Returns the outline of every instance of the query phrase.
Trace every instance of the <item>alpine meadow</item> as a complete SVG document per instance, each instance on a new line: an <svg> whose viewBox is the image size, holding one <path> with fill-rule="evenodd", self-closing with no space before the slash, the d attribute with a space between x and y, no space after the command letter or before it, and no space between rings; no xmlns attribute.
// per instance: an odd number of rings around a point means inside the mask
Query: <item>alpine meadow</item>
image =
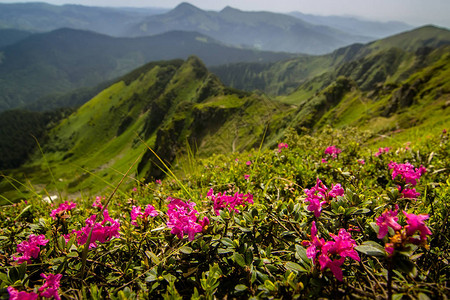
<svg viewBox="0 0 450 300"><path fill-rule="evenodd" d="M205 10L184 2L173 8L102 7L23 2L0 5L0 299L427 299L449 299L450 241L449 215L450 197L450 29L434 25L413 26L398 21L384 22L351 17L241 10L228 6L219 11Z"/></svg>

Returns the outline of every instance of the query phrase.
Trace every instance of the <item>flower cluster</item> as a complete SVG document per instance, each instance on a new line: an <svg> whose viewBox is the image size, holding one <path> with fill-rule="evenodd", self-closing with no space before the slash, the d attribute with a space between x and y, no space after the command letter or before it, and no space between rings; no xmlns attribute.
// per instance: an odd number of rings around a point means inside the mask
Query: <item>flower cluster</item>
<svg viewBox="0 0 450 300"><path fill-rule="evenodd" d="M199 221L197 217L198 211L194 209L195 203L190 201L185 202L179 199L174 199L170 197L168 199L169 201L167 214L169 218L167 226L172 229L171 233L176 235L179 239L183 238L184 234L187 234L189 241L194 240L196 233L202 232L204 227L206 227L209 223L209 219L206 217Z"/></svg>
<svg viewBox="0 0 450 300"><path fill-rule="evenodd" d="M398 188L405 198L416 198L421 195L413 188L417 183L421 176L426 172L426 168L421 165L419 168L415 168L412 164L408 163L400 164L391 161L388 166L392 170L392 180L396 179L398 175L402 181L402 185L398 185Z"/></svg>
<svg viewBox="0 0 450 300"><path fill-rule="evenodd" d="M14 288L14 287L11 286L7 288L7 292L8 291L10 297L8 298L11 300L37 300L39 296L39 295L33 292L27 293L29 292L21 291L19 293L19 291Z"/></svg>
<svg viewBox="0 0 450 300"><path fill-rule="evenodd" d="M315 217L319 217L322 209L322 206L329 203L332 198L336 198L338 196L344 196L344 190L340 184L333 185L329 192L328 189L322 182L319 178L317 178L316 185L310 189L305 189L304 191L307 196L305 201L309 203L307 210L314 212Z"/></svg>
<svg viewBox="0 0 450 300"><path fill-rule="evenodd" d="M132 222L131 223L136 226L138 225L136 221L136 220L138 217L144 220L148 220L148 216L154 217L158 216L159 213L156 210L152 205L148 204L145 209L144 212L141 212L141 207L139 206L133 206L130 214Z"/></svg>
<svg viewBox="0 0 450 300"><path fill-rule="evenodd" d="M327 155L329 155L334 159L338 158L336 157L343 151L339 148L338 148L334 145L327 147L324 152Z"/></svg>
<svg viewBox="0 0 450 300"><path fill-rule="evenodd" d="M60 281L62 277L62 274L55 274L57 275L51 274L46 275L42 272L40 276L46 280L45 282L39 289L40 294L33 292L27 293L29 292L21 291L20 292L11 286L7 288L10 297L9 300L35 300L39 297L48 298L52 298L52 296L55 300L59 300L61 299L58 293L58 289L60 286Z"/></svg>
<svg viewBox="0 0 450 300"><path fill-rule="evenodd" d="M52 210L51 214L49 215L55 220L56 220L58 216L62 216L66 214L69 211L75 208L76 207L76 203L65 201L65 202L60 204L57 209Z"/></svg>
<svg viewBox="0 0 450 300"><path fill-rule="evenodd" d="M278 152L281 153L283 148L287 148L286 149L288 148L288 144L286 143L279 143L278 146Z"/></svg>
<svg viewBox="0 0 450 300"><path fill-rule="evenodd" d="M339 281L343 281L343 274L340 267L344 262L346 257L349 257L357 261L360 261L359 255L354 248L356 246L356 242L352 238L350 234L345 229L341 228L337 236L333 234L330 235L334 241L326 241L322 238L318 238L317 235L318 231L314 221L313 220L311 231L311 241L303 241L302 246L308 246L307 251L307 257L313 260L314 265L315 264L319 263L321 272L322 271L329 268L333 274Z"/></svg>
<svg viewBox="0 0 450 300"><path fill-rule="evenodd" d="M99 209L100 210L104 209L103 208L103 206L101 202L102 201L102 197L99 196L98 195L92 205L92 207L95 207Z"/></svg>
<svg viewBox="0 0 450 300"><path fill-rule="evenodd" d="M14 260L20 263L24 262L31 263L31 258L32 258L36 259L39 255L40 251L40 247L38 246L44 246L50 241L46 239L44 235L41 235L37 236L33 234L32 234L28 237L28 241L24 241L17 245L17 252L22 254L22 256L21 257L17 257L13 256Z"/></svg>
<svg viewBox="0 0 450 300"><path fill-rule="evenodd" d="M108 213L108 209L103 212L104 221L100 222L95 222L97 216L93 215L85 220L86 226L79 231L75 230L72 232L76 234L78 244L82 245L86 243L90 232L93 229L91 238L89 248L93 248L97 247L96 242L104 243L114 237L120 237L119 231L120 227L120 223L118 221L111 218Z"/></svg>
<svg viewBox="0 0 450 300"><path fill-rule="evenodd" d="M408 246L408 244L427 246L427 236L432 234L430 230L425 224L424 221L430 217L426 214L416 215L412 213L410 214L405 211L402 212L405 216L407 225L403 227L397 223L398 219L397 215L398 213L398 207L393 211L388 209L384 212L376 219L376 223L379 228L378 237L381 239L385 237L390 227L395 230L395 236L389 237L390 243L386 243L385 249L391 256L395 250L401 250Z"/></svg>
<svg viewBox="0 0 450 300"><path fill-rule="evenodd" d="M61 299L58 293L58 289L60 286L60 281L62 277L62 274L50 274L46 275L42 273L41 276L42 278L46 279L46 282L39 288L40 296L47 298L55 297L54 298L55 300L59 300Z"/></svg>
<svg viewBox="0 0 450 300"><path fill-rule="evenodd" d="M386 147L384 148L380 148L379 147L378 152L375 153L374 156L377 157L383 154L384 153L388 153L390 149L390 147Z"/></svg>
<svg viewBox="0 0 450 300"><path fill-rule="evenodd" d="M213 207L216 215L219 215L219 211L226 208L230 211L232 210L236 212L240 211L236 208L239 206L245 206L247 202L247 204L253 204L253 194L245 194L236 192L233 196L229 195L226 195L226 192L215 195L212 188L207 192L207 197L213 201Z"/></svg>

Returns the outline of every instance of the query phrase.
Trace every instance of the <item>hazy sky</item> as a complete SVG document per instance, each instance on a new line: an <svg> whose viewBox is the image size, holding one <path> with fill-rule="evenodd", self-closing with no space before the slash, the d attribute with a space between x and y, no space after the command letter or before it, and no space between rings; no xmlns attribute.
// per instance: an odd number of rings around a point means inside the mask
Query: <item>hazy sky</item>
<svg viewBox="0 0 450 300"><path fill-rule="evenodd" d="M386 21L390 20L403 21L413 25L433 24L443 26L450 28L450 0L226 0L222 1L208 0L192 0L188 1L166 0L163 1L151 0L49 0L41 2L47 2L53 4L65 4L69 3L86 5L91 6L124 6L147 7L157 7L172 8L182 2L188 2L204 10L220 10L226 6L230 6L238 9L250 11L261 10L279 12L284 12L299 11L305 13L324 15L352 15L377 20ZM28 1L20 1L0 0L0 3L25 2L36 2L40 0Z"/></svg>

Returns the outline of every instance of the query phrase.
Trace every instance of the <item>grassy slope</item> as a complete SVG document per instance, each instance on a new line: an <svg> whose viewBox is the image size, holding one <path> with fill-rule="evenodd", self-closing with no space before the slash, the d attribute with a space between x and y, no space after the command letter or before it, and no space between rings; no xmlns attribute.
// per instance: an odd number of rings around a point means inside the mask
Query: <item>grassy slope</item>
<svg viewBox="0 0 450 300"><path fill-rule="evenodd" d="M450 113L449 109L450 87L448 80L450 76L450 52L447 48L437 49L435 55L429 56L436 62L414 73L405 80L396 85L388 84L381 86L375 91L368 93L361 91L355 82L350 80L351 87L343 90L342 96L333 103L327 102L326 94L336 90L336 85L340 80L349 80L342 78L311 98L300 103L293 125L298 127L303 125L319 129L326 125L330 125L339 128L354 126L374 132L383 136L395 134L398 140L408 141L422 139L427 133L438 129L442 130L450 126ZM408 98L408 91L412 96Z"/></svg>
<svg viewBox="0 0 450 300"><path fill-rule="evenodd" d="M346 75L342 66L352 64L350 69L355 72L353 79L367 80L363 78L367 73L372 76L385 76L383 82L386 80L391 81L404 80L421 66L415 64L415 58L426 54L426 48L433 48L450 44L450 31L445 29L432 26L426 26L363 45L357 44L339 49L330 54L319 56L305 56L269 64L233 64L210 68L214 73L218 75L225 84L238 88L246 90L258 89L270 95L279 95L280 101L293 102L291 97L285 98L286 94L296 92L299 98L310 97L317 91L329 84L340 75ZM330 77L326 85L318 84L317 81L323 82L324 76ZM394 72L388 68L399 69ZM401 77L402 73L406 76ZM316 81L315 85L312 81Z"/></svg>
<svg viewBox="0 0 450 300"><path fill-rule="evenodd" d="M146 148L145 143L153 148L164 159L170 163L183 151L188 140L197 151L197 155L202 156L246 149L259 145L266 127L273 137L279 133L278 129L282 123L277 121L289 107L261 97L228 89L212 76L198 59L192 57L182 64L178 61L156 64L141 74L137 71L101 92L54 128L49 135L49 142L42 146L42 153L36 153L32 161L10 175L23 181L25 175L40 192L44 188L54 195L57 190L70 194L87 191L95 193L115 185L130 166L134 165L126 182L132 182L139 166L140 176L155 176L155 166L151 171L149 162L155 159ZM155 128L148 124L155 115L163 118ZM16 194L13 190L5 191L6 185L3 181L3 195L8 198ZM133 165L134 161L145 153L144 158Z"/></svg>

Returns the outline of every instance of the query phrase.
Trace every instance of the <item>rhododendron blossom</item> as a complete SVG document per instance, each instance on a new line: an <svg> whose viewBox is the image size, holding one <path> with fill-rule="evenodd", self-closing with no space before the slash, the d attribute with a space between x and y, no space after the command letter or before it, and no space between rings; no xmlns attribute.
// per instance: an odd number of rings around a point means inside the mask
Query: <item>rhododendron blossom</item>
<svg viewBox="0 0 450 300"><path fill-rule="evenodd" d="M49 215L55 220L56 220L58 215L62 215L75 208L76 207L76 203L65 201L65 202L60 204L57 209L52 210L51 214Z"/></svg>
<svg viewBox="0 0 450 300"><path fill-rule="evenodd" d="M332 185L332 188L329 192L328 189L322 182L319 178L317 178L316 185L310 189L305 189L304 191L307 196L305 201L309 203L307 209L312 212L314 212L315 217L319 217L322 209L322 206L327 203L333 198L344 195L344 190L340 184Z"/></svg>
<svg viewBox="0 0 450 300"><path fill-rule="evenodd" d="M24 291L20 291L20 292L13 287L11 286L7 288L7 290L9 294L9 299L12 300L37 300L39 295L33 292L31 292L29 293Z"/></svg>
<svg viewBox="0 0 450 300"><path fill-rule="evenodd" d="M195 203L189 201L185 202L179 199L174 199L169 197L170 202L168 205L168 209L167 214L169 218L167 225L171 229L171 233L176 235L179 239L183 238L184 234L187 234L189 241L194 240L196 233L202 232L204 227L206 227L209 223L209 219L206 217L199 221L197 217L198 211L194 209Z"/></svg>
<svg viewBox="0 0 450 300"><path fill-rule="evenodd" d="M28 241L24 241L17 245L17 252L24 254L20 257L17 257L13 256L13 259L18 262L21 263L25 261L29 263L31 263L31 258L32 258L36 259L39 255L40 251L40 247L38 246L45 246L48 242L50 240L45 239L45 235L41 235L37 236L33 234L32 234L28 237Z"/></svg>
<svg viewBox="0 0 450 300"><path fill-rule="evenodd" d="M399 177L405 182L405 186L398 185L398 190L402 193L403 197L410 198L416 198L421 195L413 188L417 183L421 176L426 172L426 168L421 165L419 168L415 168L412 164L408 163L403 164L399 164L391 161L388 167L393 170L392 173L392 178L393 180Z"/></svg>
<svg viewBox="0 0 450 300"><path fill-rule="evenodd" d="M46 275L42 273L40 276L45 279L46 279L45 283L39 288L40 296L47 298L55 297L54 298L55 300L59 300L61 299L58 293L58 289L60 286L60 281L62 277L62 274L50 274Z"/></svg>
<svg viewBox="0 0 450 300"><path fill-rule="evenodd" d="M325 240L323 238L321 239L317 238L317 235L318 231L316 226L315 221L312 222L311 233L311 241L303 241L302 244L304 246L308 246L306 253L306 254L308 258L313 260L313 263L315 263L316 257L318 252L320 252L321 247L325 244Z"/></svg>
<svg viewBox="0 0 450 300"><path fill-rule="evenodd" d="M355 249L356 243L345 229L340 229L338 235L330 234L334 241L329 241L325 242L325 240L317 238L317 234L318 232L314 221L311 228L311 241L302 241L302 246L308 246L306 252L308 258L312 259L315 266L318 262L321 271L329 268L333 274L339 281L343 281L343 274L340 266L344 263L346 256L357 261L360 261L359 255Z"/></svg>
<svg viewBox="0 0 450 300"><path fill-rule="evenodd" d="M397 250L401 251L409 247L410 244L427 247L427 236L432 234L429 228L425 225L424 221L430 217L426 214L416 215L412 213L408 214L405 210L403 213L406 218L407 225L403 227L397 223L398 218L396 218L398 206L395 211L385 211L377 220L377 225L381 228L378 234L378 238L383 238L387 233L389 226L395 230L395 235L389 238L390 242L385 244L385 250L389 255L393 255L396 249Z"/></svg>
<svg viewBox="0 0 450 300"><path fill-rule="evenodd" d="M415 188L402 188L401 186L397 186L399 191L402 193L403 197L408 198L410 198L414 199L420 196L420 193L418 192L416 192Z"/></svg>
<svg viewBox="0 0 450 300"><path fill-rule="evenodd" d="M393 181L397 176L400 176L402 180L403 179L406 184L410 184L413 186L415 186L422 175L426 172L426 168L421 165L419 168L415 168L412 164L408 163L400 164L391 161L388 166L389 168L393 170L392 173L392 177Z"/></svg>
<svg viewBox="0 0 450 300"><path fill-rule="evenodd" d="M384 153L388 153L390 149L389 147L384 147L386 148L380 148L379 147L378 152L375 153L374 156L377 157Z"/></svg>
<svg viewBox="0 0 450 300"><path fill-rule="evenodd" d="M431 232L429 228L425 225L424 220L428 219L430 217L426 214L424 214L416 215L412 213L410 214L404 211L403 212L406 218L406 221L408 225L405 226L406 232L407 235L412 236L416 234L416 232L419 232L420 238L420 240L410 240L414 243L419 242L426 242L427 236L427 235L431 235Z"/></svg>
<svg viewBox="0 0 450 300"><path fill-rule="evenodd" d="M384 238L388 232L389 227L395 230L396 231L401 229L402 227L401 225L397 223L398 219L397 215L398 213L398 205L394 211L386 209L376 220L377 227L378 225L379 227L379 231L377 237L380 239Z"/></svg>
<svg viewBox="0 0 450 300"><path fill-rule="evenodd" d="M102 197L98 196L97 196L93 204L92 203L92 207L95 207L101 210L103 209L103 206L101 202L102 201Z"/></svg>
<svg viewBox="0 0 450 300"><path fill-rule="evenodd" d="M278 152L281 153L283 148L287 148L286 149L288 148L288 144L286 143L279 143L278 146Z"/></svg>
<svg viewBox="0 0 450 300"><path fill-rule="evenodd" d="M103 243L110 240L114 237L120 237L119 231L120 227L120 223L118 221L111 218L108 213L108 209L103 212L104 221L100 222L95 222L97 216L93 215L85 220L86 226L79 231L75 230L72 232L76 234L78 244L82 245L86 243L90 232L93 229L91 238L89 248L93 248L97 247L97 242Z"/></svg>
<svg viewBox="0 0 450 300"><path fill-rule="evenodd" d="M154 217L158 216L159 213L156 210L152 205L148 204L145 209L144 212L141 212L141 207L139 206L133 206L131 212L131 216L132 224L137 226L138 225L136 221L136 220L138 217L142 219L147 220L148 218L148 216Z"/></svg>
<svg viewBox="0 0 450 300"><path fill-rule="evenodd" d="M334 159L336 159L338 154L342 152L342 151L339 147L338 149L335 145L331 145L333 146L330 146L326 148L324 153L329 155Z"/></svg>
<svg viewBox="0 0 450 300"><path fill-rule="evenodd" d="M226 195L226 192L215 195L213 189L210 189L207 194L207 197L213 201L213 207L216 215L219 215L219 211L226 208L230 211L234 211L239 213L238 206L244 206L247 204L253 204L253 194L245 194L236 192L233 196L229 195Z"/></svg>

